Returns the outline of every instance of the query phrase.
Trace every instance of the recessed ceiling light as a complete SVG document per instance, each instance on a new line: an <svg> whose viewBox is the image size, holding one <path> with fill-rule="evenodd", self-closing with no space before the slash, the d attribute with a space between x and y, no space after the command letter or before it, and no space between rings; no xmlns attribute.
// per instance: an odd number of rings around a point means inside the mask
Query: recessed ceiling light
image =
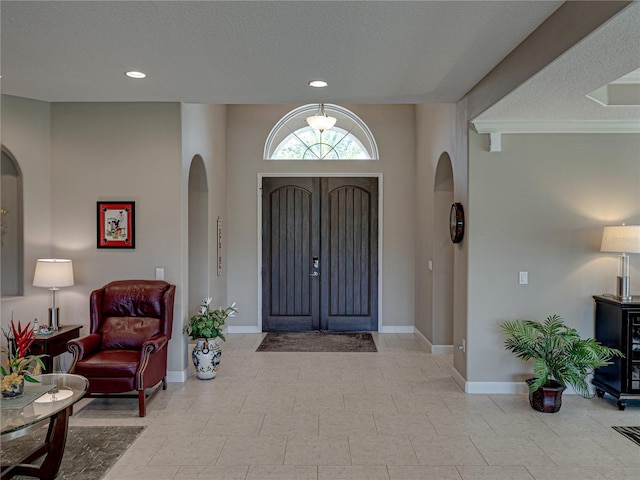
<svg viewBox="0 0 640 480"><path fill-rule="evenodd" d="M141 79L146 77L146 74L142 72L136 71L129 71L125 73L128 77L136 79Z"/></svg>
<svg viewBox="0 0 640 480"><path fill-rule="evenodd" d="M322 80L313 80L308 83L308 84L313 87L320 88L326 87L328 85L326 81Z"/></svg>

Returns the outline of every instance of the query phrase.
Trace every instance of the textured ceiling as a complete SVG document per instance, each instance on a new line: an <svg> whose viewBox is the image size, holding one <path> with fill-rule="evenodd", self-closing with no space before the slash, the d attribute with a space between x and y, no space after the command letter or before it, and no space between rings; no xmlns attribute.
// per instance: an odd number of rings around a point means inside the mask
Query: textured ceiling
<svg viewBox="0 0 640 480"><path fill-rule="evenodd" d="M169 101L223 103L308 103L322 101L337 103L409 103L450 102L458 100L562 3L541 1L442 1L195 1L1 1L2 93L49 101ZM149 75L143 82L124 77L126 70L142 70ZM327 79L329 87L320 91L307 86L308 81L315 78Z"/></svg>
<svg viewBox="0 0 640 480"><path fill-rule="evenodd" d="M563 3L556 1L201 1L4 1L0 1L2 93L48 101L172 101L232 104L316 103L428 103L457 101ZM638 107L607 108L585 98L586 94L640 66L640 3L635 3L479 117L482 121L554 119L640 119ZM126 70L142 70L149 76L139 82L123 76ZM329 81L329 87L315 90L306 84L317 77Z"/></svg>
<svg viewBox="0 0 640 480"><path fill-rule="evenodd" d="M636 120L640 127L640 107L618 106L607 107L589 99L587 95L599 88L626 75L640 67L640 2L636 2L598 29L555 62L552 63L499 102L486 112L477 117L475 121L523 121L549 119L558 121L569 120L607 121L612 120ZM634 76L634 82L639 78Z"/></svg>

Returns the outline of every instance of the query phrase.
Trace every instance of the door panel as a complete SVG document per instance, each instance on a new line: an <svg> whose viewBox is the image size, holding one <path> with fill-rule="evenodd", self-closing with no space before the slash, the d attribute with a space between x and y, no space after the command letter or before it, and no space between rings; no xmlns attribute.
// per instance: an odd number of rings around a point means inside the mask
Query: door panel
<svg viewBox="0 0 640 480"><path fill-rule="evenodd" d="M323 265L321 276L321 329L333 331L368 331L377 330L377 197L377 178L326 178L322 184L322 199L321 238Z"/></svg>
<svg viewBox="0 0 640 480"><path fill-rule="evenodd" d="M318 183L317 179L293 179L263 178L263 331L304 331L317 330L319 326L319 284L311 275L312 256L318 256L319 206L319 196L316 192Z"/></svg>
<svg viewBox="0 0 640 480"><path fill-rule="evenodd" d="M377 330L377 179L373 178L263 178L263 331L354 331Z"/></svg>

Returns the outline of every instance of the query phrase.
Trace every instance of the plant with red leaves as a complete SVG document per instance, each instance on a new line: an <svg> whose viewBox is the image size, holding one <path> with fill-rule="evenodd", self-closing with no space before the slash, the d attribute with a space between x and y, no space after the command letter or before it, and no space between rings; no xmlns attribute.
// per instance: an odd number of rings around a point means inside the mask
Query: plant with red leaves
<svg viewBox="0 0 640 480"><path fill-rule="evenodd" d="M0 365L0 370L3 376L2 385L8 384L19 377L24 377L24 380L34 383L39 381L32 377L38 375L45 366L41 359L46 354L36 355L27 355L28 350L35 340L35 332L30 323L23 327L19 321L17 328L12 319L11 324L11 329L13 336L14 348L10 349L1 348L7 355L7 369Z"/></svg>

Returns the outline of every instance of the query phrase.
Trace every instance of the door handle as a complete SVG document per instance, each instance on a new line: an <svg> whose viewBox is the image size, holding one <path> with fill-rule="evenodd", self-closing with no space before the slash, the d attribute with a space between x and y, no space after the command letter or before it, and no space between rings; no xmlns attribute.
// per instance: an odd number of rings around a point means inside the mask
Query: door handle
<svg viewBox="0 0 640 480"><path fill-rule="evenodd" d="M320 273L316 271L317 272L313 272L308 275L312 277L316 277L320 276Z"/></svg>

